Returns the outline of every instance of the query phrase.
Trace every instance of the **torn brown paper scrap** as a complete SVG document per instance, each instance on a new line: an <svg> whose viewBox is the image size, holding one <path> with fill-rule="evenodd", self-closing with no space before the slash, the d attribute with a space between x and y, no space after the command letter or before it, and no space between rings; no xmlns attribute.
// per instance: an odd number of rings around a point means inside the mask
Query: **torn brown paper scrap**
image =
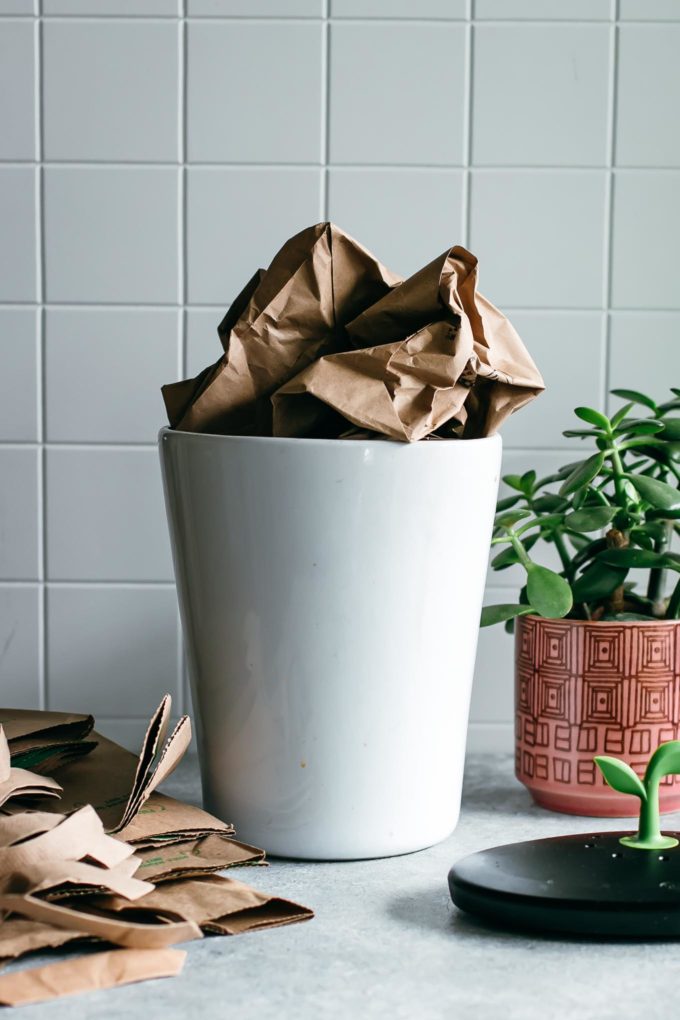
<svg viewBox="0 0 680 1020"><path fill-rule="evenodd" d="M154 792L131 822L115 834L136 847L167 845L213 833L229 835L234 832L233 826L211 815L200 807L182 802L161 793Z"/></svg>
<svg viewBox="0 0 680 1020"><path fill-rule="evenodd" d="M108 832L127 831L158 785L171 774L188 747L191 737L190 722L186 716L181 719L168 740L164 740L171 709L171 699L166 695L152 719L146 734L140 755L136 756L108 739L96 734L97 741L95 749L87 759L72 762L56 771L53 778L63 786L63 793L57 809L64 814L88 804L92 804ZM138 838L168 834L180 829L197 835L206 830L219 831L231 828L196 808L185 806L169 798L151 804L145 814L145 824L135 825L135 833ZM38 728L40 713L35 712L33 723ZM41 810L50 811L49 803L40 803Z"/></svg>
<svg viewBox="0 0 680 1020"><path fill-rule="evenodd" d="M87 806L67 817L63 815L55 826L17 839L17 830L21 828L13 815L0 820L0 891L9 893L45 890L67 884L81 888L106 889L133 900L147 893L153 888L149 883L133 877L139 863L134 857L133 848L104 833L102 823L92 807Z"/></svg>
<svg viewBox="0 0 680 1020"><path fill-rule="evenodd" d="M215 875L210 875L192 879L164 882L133 906L120 897L98 897L94 902L104 910L113 911L124 917L126 913L138 918L141 910L160 916L168 912L198 924L204 932L225 935L293 923L312 918L314 914L310 909L292 902L263 893L233 879Z"/></svg>
<svg viewBox="0 0 680 1020"><path fill-rule="evenodd" d="M10 748L13 765L44 774L75 758L83 756L96 747L96 741L84 739L90 734L95 721L91 715L80 715L69 713L43 712L15 709L0 709L0 722L4 727Z"/></svg>
<svg viewBox="0 0 680 1020"><path fill-rule="evenodd" d="M0 808L11 799L32 800L44 797L59 797L62 791L61 785L52 778L38 775L22 768L14 767L11 763L10 748L3 728L0 724Z"/></svg>
<svg viewBox="0 0 680 1020"><path fill-rule="evenodd" d="M90 940L91 936L76 931L56 928L52 925L19 917L14 917L0 922L0 966L6 964L9 960L18 958L28 953L50 948L57 948L76 940Z"/></svg>
<svg viewBox="0 0 680 1020"><path fill-rule="evenodd" d="M163 882L178 878L185 878L242 865L261 863L264 859L264 851L218 834L210 834L203 837L169 845L138 850L136 856L140 863L135 873L138 878L155 883Z"/></svg>
<svg viewBox="0 0 680 1020"><path fill-rule="evenodd" d="M186 951L173 949L121 949L91 954L38 967L0 976L0 1003L6 1006L14 1006L41 1003L65 996L96 990L108 989L149 979L176 976L182 969L186 956Z"/></svg>
<svg viewBox="0 0 680 1020"><path fill-rule="evenodd" d="M331 223L319 223L300 232L283 245L266 272L258 271L232 305L218 329L225 356L194 380L164 386L162 390L171 426L190 431L271 436L271 394L321 355L346 349L348 345L343 326L402 280L380 264L363 246Z"/></svg>
<svg viewBox="0 0 680 1020"><path fill-rule="evenodd" d="M123 919L104 915L97 908L92 913L87 909L90 904L98 904L98 899L77 897L73 902L78 904L78 909L70 904L45 900L29 894L0 893L0 910L15 915L75 932L79 937L90 935L115 944L133 948L160 948L202 937L199 926L190 919L185 919L172 910L148 912L149 920L145 924L130 918ZM129 907L134 906L125 898L119 899Z"/></svg>

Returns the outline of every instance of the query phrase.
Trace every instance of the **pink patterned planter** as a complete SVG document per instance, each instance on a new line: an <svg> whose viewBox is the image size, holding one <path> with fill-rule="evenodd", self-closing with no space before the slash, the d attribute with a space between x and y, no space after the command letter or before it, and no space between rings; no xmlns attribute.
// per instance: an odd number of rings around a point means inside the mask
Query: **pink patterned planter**
<svg viewBox="0 0 680 1020"><path fill-rule="evenodd" d="M651 752L660 742L680 738L680 621L611 623L544 619L532 615L516 619L515 655L516 775L539 805L560 812L596 816L631 816L637 813L637 801L610 789L592 760L595 754L609 754L624 759L641 774ZM661 811L680 810L680 776L667 776L661 788Z"/></svg>

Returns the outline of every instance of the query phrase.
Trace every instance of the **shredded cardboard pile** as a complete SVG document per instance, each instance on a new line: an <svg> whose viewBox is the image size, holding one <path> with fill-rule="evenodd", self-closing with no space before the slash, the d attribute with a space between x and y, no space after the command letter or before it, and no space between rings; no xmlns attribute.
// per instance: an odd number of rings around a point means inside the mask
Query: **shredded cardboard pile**
<svg viewBox="0 0 680 1020"><path fill-rule="evenodd" d="M217 331L225 353L196 378L164 386L162 390L171 427L181 430L236 435L331 438L382 437L409 442L430 438L475 438L493 434L511 413L530 401L543 389L543 379L508 319L477 291L477 258L461 246L452 247L405 281L388 270L355 240L331 223L321 223L302 231L283 245L267 271L259 270L230 307Z"/></svg>
<svg viewBox="0 0 680 1020"><path fill-rule="evenodd" d="M174 770L189 744L191 735L189 717L182 718L166 741L172 699L166 696L151 720L139 758L93 731L93 717L0 709L0 965L32 951L100 940L120 948L0 976L0 1005L19 1005L97 988L107 988L152 977L171 976L181 971L185 954L167 947L211 933L228 935L291 923L313 916L309 909L259 892L216 872L238 865L263 863L265 852L234 840L232 827L196 807L158 793L156 787ZM41 767L41 776L24 766Z"/></svg>

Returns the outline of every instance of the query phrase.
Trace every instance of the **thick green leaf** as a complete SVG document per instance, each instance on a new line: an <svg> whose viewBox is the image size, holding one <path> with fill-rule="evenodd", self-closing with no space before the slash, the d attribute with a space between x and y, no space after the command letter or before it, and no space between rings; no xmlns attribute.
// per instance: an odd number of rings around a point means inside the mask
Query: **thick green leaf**
<svg viewBox="0 0 680 1020"><path fill-rule="evenodd" d="M514 547L510 546L504 549L493 558L490 563L491 568L497 571L502 570L519 563L519 557Z"/></svg>
<svg viewBox="0 0 680 1020"><path fill-rule="evenodd" d="M653 506L659 509L672 510L680 507L680 490L660 480L643 475L628 476L627 479L634 487L642 498Z"/></svg>
<svg viewBox="0 0 680 1020"><path fill-rule="evenodd" d="M563 436L571 438L571 437L584 438L602 435L597 429L569 429L562 432Z"/></svg>
<svg viewBox="0 0 680 1020"><path fill-rule="evenodd" d="M559 489L559 495L566 496L588 485L599 473L604 463L604 456L601 452L592 456L586 460L577 464Z"/></svg>
<svg viewBox="0 0 680 1020"><path fill-rule="evenodd" d="M608 756L597 756L593 759L600 769L608 785L613 789L621 793L635 795L645 802L647 798L647 793L642 781L628 764L616 758Z"/></svg>
<svg viewBox="0 0 680 1020"><path fill-rule="evenodd" d="M486 606L482 609L480 626L484 627L507 621L521 615L526 615L534 611L531 606L512 604L498 604L496 605Z"/></svg>
<svg viewBox="0 0 680 1020"><path fill-rule="evenodd" d="M650 569L665 568L680 570L680 561L669 555L640 548L627 547L618 549L609 549L599 554L597 558L598 563L602 563L617 567Z"/></svg>
<svg viewBox="0 0 680 1020"><path fill-rule="evenodd" d="M614 567L594 561L576 580L572 586L574 602L596 602L609 596L624 581L627 574L627 568Z"/></svg>
<svg viewBox="0 0 680 1020"><path fill-rule="evenodd" d="M648 419L637 419L624 422L617 430L618 435L626 435L630 434L639 435L651 435L663 431L664 427L664 423L656 419L650 418Z"/></svg>
<svg viewBox="0 0 680 1020"><path fill-rule="evenodd" d="M584 421L606 431L610 430L610 421L608 417L600 412L590 407L581 406L574 409L575 415Z"/></svg>
<svg viewBox="0 0 680 1020"><path fill-rule="evenodd" d="M510 474L502 476L502 480L505 484L521 493L523 492L521 476L514 474Z"/></svg>
<svg viewBox="0 0 680 1020"><path fill-rule="evenodd" d="M564 510L569 506L568 500L555 494L550 493L533 500L531 504L533 510L540 513L552 513Z"/></svg>
<svg viewBox="0 0 680 1020"><path fill-rule="evenodd" d="M579 510L567 515L565 519L565 525L576 532L592 532L597 531L605 527L612 520L616 513L616 508L600 506L602 507L590 507Z"/></svg>
<svg viewBox="0 0 680 1020"><path fill-rule="evenodd" d="M611 394L619 397L625 400L645 406L654 412L657 410L657 406L653 399L646 395L638 391L627 389L612 389Z"/></svg>
<svg viewBox="0 0 680 1020"><path fill-rule="evenodd" d="M499 513L509 509L517 504L521 498L520 495L506 497L498 501L496 505L496 512Z"/></svg>
<svg viewBox="0 0 680 1020"><path fill-rule="evenodd" d="M629 413L634 405L631 403L627 403L618 410L611 419L612 428L616 428Z"/></svg>
<svg viewBox="0 0 680 1020"><path fill-rule="evenodd" d="M665 418L663 421L663 431L660 438L670 441L680 441L680 418Z"/></svg>
<svg viewBox="0 0 680 1020"><path fill-rule="evenodd" d="M524 509L517 509L504 512L496 516L494 527L512 528L519 521L531 516L531 511Z"/></svg>
<svg viewBox="0 0 680 1020"><path fill-rule="evenodd" d="M675 740L663 743L658 747L650 759L646 770L645 777L657 779L665 775L676 774L680 773L680 741Z"/></svg>
<svg viewBox="0 0 680 1020"><path fill-rule="evenodd" d="M571 588L566 580L553 571L546 567L533 563L527 569L527 593L529 601L539 615L549 618L562 618L571 610L573 603Z"/></svg>
<svg viewBox="0 0 680 1020"><path fill-rule="evenodd" d="M520 481L522 486L522 490L525 494L529 494L531 492L536 481L536 471L532 469L524 473L521 477Z"/></svg>

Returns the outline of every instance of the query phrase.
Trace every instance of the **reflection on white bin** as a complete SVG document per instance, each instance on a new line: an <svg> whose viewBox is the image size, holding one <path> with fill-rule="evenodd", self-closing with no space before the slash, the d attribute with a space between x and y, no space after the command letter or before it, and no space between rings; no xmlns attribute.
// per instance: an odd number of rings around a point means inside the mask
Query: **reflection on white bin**
<svg viewBox="0 0 680 1020"><path fill-rule="evenodd" d="M218 436L161 430L159 441L176 576L193 696L206 809L235 824L238 837L276 855L314 859L350 859L400 854L430 846L450 835L458 820L469 705L479 621L501 459L501 438L404 444L390 441L290 439Z"/></svg>

